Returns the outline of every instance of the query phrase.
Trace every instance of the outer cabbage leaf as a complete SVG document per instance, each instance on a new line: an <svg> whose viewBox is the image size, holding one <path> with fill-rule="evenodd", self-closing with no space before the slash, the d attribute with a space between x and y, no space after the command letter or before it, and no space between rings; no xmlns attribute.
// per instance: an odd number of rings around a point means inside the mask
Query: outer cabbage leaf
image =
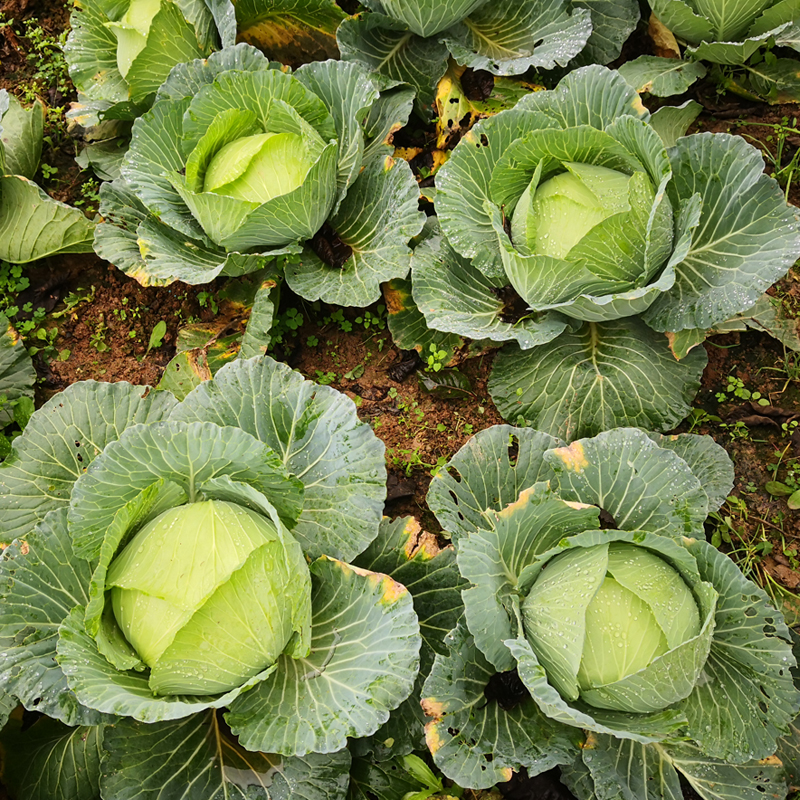
<svg viewBox="0 0 800 800"><path fill-rule="evenodd" d="M331 0L242 0L238 0L235 6L238 40L254 46L276 60L294 67L305 62L337 58L336 31L339 25L348 16Z"/></svg>
<svg viewBox="0 0 800 800"><path fill-rule="evenodd" d="M579 731L554 721L543 714L531 698L525 698L511 708L503 708L496 699L486 698L484 689L495 674L495 668L486 661L464 625L460 624L444 639L450 653L446 656L437 655L433 668L424 685L422 704L426 714L432 718L426 726L426 741L438 768L460 786L482 789L508 780L523 766L531 776L573 760L583 737Z"/></svg>
<svg viewBox="0 0 800 800"><path fill-rule="evenodd" d="M304 758L292 758L245 751L223 731L216 711L207 711L179 720L148 724L126 719L105 728L103 744L104 755L101 791L107 797L125 797L135 794L145 800L156 800L167 791L174 800L192 800L196 797L211 800L285 800L299 796L307 800L343 800L347 789L350 757L346 749L330 755L312 754Z"/></svg>
<svg viewBox="0 0 800 800"><path fill-rule="evenodd" d="M521 74L531 67L548 70L565 65L583 49L592 31L592 17L584 8L571 9L567 0L499 0L499 2L485 3L444 32L442 40L458 63L474 69L484 69L498 75L510 75Z"/></svg>
<svg viewBox="0 0 800 800"><path fill-rule="evenodd" d="M408 0L368 0L365 5L376 11L381 11L393 19L400 21L409 29L421 37L431 37L463 19L485 4L487 0L450 0L445 4L432 0L420 0L416 2L408 2Z"/></svg>
<svg viewBox="0 0 800 800"><path fill-rule="evenodd" d="M68 505L74 483L109 442L116 440L127 427L140 423L153 423L163 419L176 402L171 394L125 383L102 383L88 381L72 385L47 402L33 414L23 434L14 440L11 454L0 468L0 528L4 542L25 535L51 510Z"/></svg>
<svg viewBox="0 0 800 800"><path fill-rule="evenodd" d="M36 374L30 357L21 339L5 315L0 312L0 428L14 418L14 408L11 404L23 398L33 401Z"/></svg>
<svg viewBox="0 0 800 800"><path fill-rule="evenodd" d="M26 110L15 97L2 90L0 94L0 175L17 175L33 180L41 157L45 108L41 101L36 100L31 108Z"/></svg>
<svg viewBox="0 0 800 800"><path fill-rule="evenodd" d="M526 424L567 439L590 435L619 426L635 426L662 431L671 429L689 412L691 399L696 395L707 359L704 349L696 348L679 362L675 360L666 340L634 317L602 323L586 323L577 333L565 332L551 343L524 352L508 345L496 358L489 384L490 394L502 416L512 421L523 420Z"/></svg>
<svg viewBox="0 0 800 800"><path fill-rule="evenodd" d="M775 751L775 739L786 733L800 706L800 693L794 686L791 668L794 664L789 633L781 614L773 608L767 595L751 581L747 580L733 561L704 540L688 542L688 548L697 559L701 576L712 583L720 594L712 649L704 669L704 678L682 705L689 720L689 733L706 755L739 763L767 757ZM721 685L731 701L720 707L716 695Z"/></svg>
<svg viewBox="0 0 800 800"><path fill-rule="evenodd" d="M387 517L382 520L380 534L370 546L354 560L357 567L386 574L407 588L411 595L420 624L422 643L420 654L420 670L427 675L436 654L446 654L447 650L443 643L446 635L464 613L460 590L468 585L457 570L455 550L450 546L440 549L434 536L421 530L419 523L412 516L391 521Z"/></svg>
<svg viewBox="0 0 800 800"><path fill-rule="evenodd" d="M0 736L4 753L4 784L18 797L24 797L28 800L98 800L104 726L84 727L68 727L59 721L44 717L22 733L20 721L13 720Z"/></svg>
<svg viewBox="0 0 800 800"><path fill-rule="evenodd" d="M706 40L712 41L717 38L712 22L696 12L685 0L653 0L651 7L654 15L674 34L683 40L693 44Z"/></svg>
<svg viewBox="0 0 800 800"><path fill-rule="evenodd" d="M95 228L94 249L100 256L113 263L144 286L162 286L181 280L190 283L205 283L220 275L236 276L258 271L282 255L299 252L300 245L270 248L258 254L227 253L207 240L200 241L184 235L152 217L124 180L120 178L112 182L102 184L100 191L101 200L100 211L104 221Z"/></svg>
<svg viewBox="0 0 800 800"><path fill-rule="evenodd" d="M370 758L354 756L352 767L350 773L350 784L348 792L348 800L390 800L420 790L420 782L404 769L401 758L377 762Z"/></svg>
<svg viewBox="0 0 800 800"><path fill-rule="evenodd" d="M55 660L58 627L73 607L87 603L89 598L87 593L92 571L90 564L74 556L66 522L66 508L51 511L23 542L17 541L5 550L0 565L0 597L3 601L0 616L0 645L4 654L0 676L5 689L13 693L26 708L40 712L70 725L94 725L112 719L80 705Z"/></svg>
<svg viewBox="0 0 800 800"><path fill-rule="evenodd" d="M588 125L602 131L622 116L629 116L648 121L650 116L637 94L617 72L595 65L571 71L552 91L531 93L520 101L519 107L529 111L539 111L556 121L558 126L565 129L582 125Z"/></svg>
<svg viewBox="0 0 800 800"><path fill-rule="evenodd" d="M212 53L207 59L200 59L176 65L170 72L169 76L159 88L156 100L169 99L175 101L194 96L204 86L213 82L217 75L231 69L254 72L272 67L279 68L278 64L271 64L261 52L246 44L242 43L228 46L222 50Z"/></svg>
<svg viewBox="0 0 800 800"><path fill-rule="evenodd" d="M307 245L299 259L289 259L285 271L287 284L302 297L340 305L364 307L380 298L380 284L390 279L404 277L410 268L411 251L408 245L409 240L420 232L425 220L424 213L418 210L418 187L407 163L378 153L366 164L337 211L329 220L332 230L351 251L347 260L339 266L324 263Z"/></svg>
<svg viewBox="0 0 800 800"><path fill-rule="evenodd" d="M703 201L699 223L688 252L676 267L676 286L656 300L643 315L645 322L659 330L678 331L693 328L708 328L752 306L767 287L785 273L800 255L800 214L785 203L782 192L773 179L763 174L763 160L761 154L738 136L704 133L679 139L670 154L674 175L671 185L677 198L684 200L697 193Z"/></svg>
<svg viewBox="0 0 800 800"><path fill-rule="evenodd" d="M363 128L371 108L379 97L378 89L365 72L355 64L338 61L327 61L321 64L311 64L300 68L296 74L301 82L322 99L332 116L336 129L339 144L338 165L338 186L340 199L344 197L348 188L356 179L363 163L365 136Z"/></svg>
<svg viewBox="0 0 800 800"><path fill-rule="evenodd" d="M555 473L544 457L545 451L563 444L561 440L531 428L516 428L506 425L496 425L479 432L468 441L432 479L427 496L427 503L444 529L457 541L465 535L480 530L492 529L496 521L496 514L518 499L521 492L537 483L555 478Z"/></svg>
<svg viewBox="0 0 800 800"><path fill-rule="evenodd" d="M627 39L635 29L640 17L639 4L634 0L572 0L572 8L585 8L591 12L592 32L586 46L573 62L578 65L599 64L607 64L618 58Z"/></svg>
<svg viewBox="0 0 800 800"><path fill-rule="evenodd" d="M623 64L618 71L639 93L647 92L658 97L666 97L685 92L695 81L705 76L707 71L704 65L700 62L644 55Z"/></svg>
<svg viewBox="0 0 800 800"><path fill-rule="evenodd" d="M647 745L602 734L589 737L585 749L581 752L582 762L595 791L603 797L635 798L639 800L681 800L684 796L678 778L679 772L704 800L759 800L765 792L781 792L780 767L771 760L738 765L709 757L691 743L661 744ZM584 791L572 789L582 799L591 796Z"/></svg>
<svg viewBox="0 0 800 800"><path fill-rule="evenodd" d="M523 350L547 343L561 334L568 326L569 320L556 312L530 312L510 289L505 289L502 280L488 278L465 258L461 256L440 236L434 236L415 248L412 260L412 277L414 298L429 327L478 340L506 341L515 340Z"/></svg>
<svg viewBox="0 0 800 800"><path fill-rule="evenodd" d="M744 86L745 90L763 99L770 104L796 102L800 99L800 71L797 60L793 58L779 58L772 62L763 62L755 66L748 66Z"/></svg>
<svg viewBox="0 0 800 800"><path fill-rule="evenodd" d="M81 211L53 199L33 182L21 176L0 176L0 259L14 263L26 263L57 254L91 252L94 232L94 223L87 219Z"/></svg>
<svg viewBox="0 0 800 800"><path fill-rule="evenodd" d="M543 456L556 474L560 494L565 500L595 504L611 515L619 530L641 530L674 538L685 536L703 536L703 524L709 514L708 497L698 477L690 469L686 462L670 449L657 445L645 432L630 428L619 428L598 434L593 438L573 441L570 445L549 450Z"/></svg>
<svg viewBox="0 0 800 800"><path fill-rule="evenodd" d="M650 117L650 125L659 135L667 148L673 147L679 138L685 135L689 127L702 110L702 106L694 100L688 100L680 106L663 106Z"/></svg>
<svg viewBox="0 0 800 800"><path fill-rule="evenodd" d="M405 755L424 746L424 716L420 707L422 682L432 666L436 655L448 653L444 643L445 636L463 615L462 589L468 585L458 572L454 548L448 547L440 550L434 536L421 530L419 523L412 516L391 521L387 517L382 520L379 536L355 561L355 565L363 569L387 574L409 589L420 624L422 643L420 654L420 673L413 692L372 737L351 742L350 747L355 756L370 754L381 761L394 756Z"/></svg>
<svg viewBox="0 0 800 800"><path fill-rule="evenodd" d="M708 498L708 510L710 514L720 508L731 491L734 483L734 470L733 463L724 448L716 443L711 437L691 434L665 435L651 433L647 434L659 447L673 451L684 461L697 479Z"/></svg>
<svg viewBox="0 0 800 800"><path fill-rule="evenodd" d="M345 746L347 737L368 736L375 732L412 690L419 663L419 626L409 591L386 575L362 570L324 556L312 564L312 616L311 650L307 657L294 658L280 657L274 675L230 705L226 720L242 745L248 749L302 756L309 752L332 753Z"/></svg>
<svg viewBox="0 0 800 800"><path fill-rule="evenodd" d="M372 13L360 19L345 20L337 29L337 40L342 59L356 61L379 74L387 84L400 82L408 84L416 90L418 103L427 107L433 102L436 85L447 69L448 51L446 46L434 38L423 38L408 30L404 24L379 13Z"/></svg>

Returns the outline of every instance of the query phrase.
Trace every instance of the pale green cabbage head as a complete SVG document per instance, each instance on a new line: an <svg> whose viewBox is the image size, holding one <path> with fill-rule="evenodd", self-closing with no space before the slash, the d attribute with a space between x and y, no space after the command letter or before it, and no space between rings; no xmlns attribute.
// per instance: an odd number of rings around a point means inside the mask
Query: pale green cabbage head
<svg viewBox="0 0 800 800"><path fill-rule="evenodd" d="M240 138L225 145L211 159L204 178L203 191L225 195L247 201L265 203L273 198L290 192L300 187L314 162L300 135L293 133L275 133L267 132Z"/></svg>
<svg viewBox="0 0 800 800"><path fill-rule="evenodd" d="M279 533L271 520L248 508L224 501L209 500L171 508L143 527L111 564L105 583L110 592L114 616L124 636L150 670L150 687L156 695L206 695L232 690L273 664L289 644L298 625L298 611L309 604L310 586L308 568L299 546L287 532Z"/></svg>
<svg viewBox="0 0 800 800"><path fill-rule="evenodd" d="M565 171L550 178L537 186L535 182L530 183L516 206L511 225L512 239L519 250L524 253L564 258L577 243L598 224L612 215L630 211L631 207L629 199L631 176L613 169L586 163L564 162ZM644 184L651 204L654 195L651 182L645 178Z"/></svg>
<svg viewBox="0 0 800 800"><path fill-rule="evenodd" d="M639 712L638 704L629 705L624 691L606 691L652 665L665 654L697 636L702 627L696 598L677 570L664 559L647 549L627 542L614 542L569 551L550 559L521 606L526 636L547 674L549 682L569 701L580 699L592 706L614 710ZM559 627L571 627L563 641L579 642L577 649L560 642ZM576 576L582 576L583 591L575 598L574 592ZM673 698L666 698L662 707L672 704Z"/></svg>

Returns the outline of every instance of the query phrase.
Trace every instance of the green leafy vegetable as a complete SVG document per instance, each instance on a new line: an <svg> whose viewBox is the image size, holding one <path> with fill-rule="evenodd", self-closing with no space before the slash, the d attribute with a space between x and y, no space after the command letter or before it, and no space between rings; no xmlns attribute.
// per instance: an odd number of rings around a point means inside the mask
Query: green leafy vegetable
<svg viewBox="0 0 800 800"><path fill-rule="evenodd" d="M701 539L703 521L732 483L732 466L723 451L705 436L652 437L638 429L619 429L566 445L532 429L498 426L479 433L433 479L428 497L430 506L454 538L459 571L472 584L464 593L465 616L446 638L450 653L438 655L423 688L422 705L429 719L425 735L437 766L457 784L482 790L524 766L533 775L560 764L564 781L581 800L597 798L607 785L629 797L654 798L677 789L681 773L705 800L727 797L756 797L767 784L779 795L784 790L778 762L769 758L800 708L800 695L793 682L794 658L787 626L764 592L744 577L729 558Z"/></svg>

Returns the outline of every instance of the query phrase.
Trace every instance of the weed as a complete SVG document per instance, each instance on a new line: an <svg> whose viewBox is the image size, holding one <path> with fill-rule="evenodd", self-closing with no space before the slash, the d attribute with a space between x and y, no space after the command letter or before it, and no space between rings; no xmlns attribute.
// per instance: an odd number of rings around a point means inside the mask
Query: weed
<svg viewBox="0 0 800 800"><path fill-rule="evenodd" d="M50 181L58 172L58 168L47 164L48 163L42 163L40 166L42 177L44 181Z"/></svg>
<svg viewBox="0 0 800 800"><path fill-rule="evenodd" d="M323 373L320 369L315 371L316 376L315 380L317 384L324 385L330 385L336 382L337 378L336 373L329 371Z"/></svg>
<svg viewBox="0 0 800 800"><path fill-rule="evenodd" d="M294 334L301 328L304 323L304 319L303 315L297 308L291 307L276 317L271 330L272 345L283 343L286 337Z"/></svg>
<svg viewBox="0 0 800 800"><path fill-rule="evenodd" d="M323 318L322 323L324 325L329 325L333 323L337 324L339 328L342 332L351 332L354 324L345 318L343 309L339 308L329 315Z"/></svg>
<svg viewBox="0 0 800 800"><path fill-rule="evenodd" d="M28 346L28 351L33 356L40 352L45 360L49 360L56 357L55 341L58 335L58 329L55 325L49 328L41 327L37 328L33 336L28 338L28 342L35 342Z"/></svg>
<svg viewBox="0 0 800 800"><path fill-rule="evenodd" d="M784 352L782 360L780 364L773 367L761 367L765 371L772 371L784 373L787 377L783 387L778 394L783 394L788 387L789 383L800 380L800 354L793 351L789 351L784 348Z"/></svg>
<svg viewBox="0 0 800 800"><path fill-rule="evenodd" d="M757 402L758 405L765 406L769 405L769 400L763 397L759 391L751 391L746 388L742 379L729 376L724 390L715 394L717 401L721 403L728 401L731 395L741 400Z"/></svg>
<svg viewBox="0 0 800 800"><path fill-rule="evenodd" d="M101 312L96 323L90 337L90 346L94 348L97 352L106 352L110 349L105 340L108 329L104 318L104 314Z"/></svg>
<svg viewBox="0 0 800 800"><path fill-rule="evenodd" d="M98 212L100 203L99 186L99 182L94 178L88 178L79 186L80 197L73 201L73 205L83 209L85 213L88 217L92 217Z"/></svg>
<svg viewBox="0 0 800 800"><path fill-rule="evenodd" d="M50 318L56 320L67 317L75 318L74 313L78 307L84 304L90 304L95 300L96 288L93 284L89 290L79 287L74 291L69 293L64 300L64 308L50 314ZM116 314L116 308L112 313Z"/></svg>
<svg viewBox="0 0 800 800"><path fill-rule="evenodd" d="M764 137L764 142L745 133L741 134L746 139L760 148L764 156L772 168L773 176L785 190L785 196L788 202L789 192L793 181L800 166L800 150L796 150L792 158L787 160L788 151L791 144L790 139L798 136L797 119L784 116L779 123L763 123L747 121L741 121L737 123L738 127L752 126L771 129L773 132Z"/></svg>
<svg viewBox="0 0 800 800"><path fill-rule="evenodd" d="M10 318L14 317L19 311L16 305L16 295L30 287L30 280L23 275L23 267L19 265L12 265L7 262L0 262L0 310Z"/></svg>
<svg viewBox="0 0 800 800"><path fill-rule="evenodd" d="M432 343L429 346L429 352L427 356L427 363L426 370L428 371L439 372L443 367L447 358L447 351L438 349L437 348L436 344Z"/></svg>
<svg viewBox="0 0 800 800"><path fill-rule="evenodd" d="M719 427L726 431L731 441L735 441L739 440L744 441L753 441L750 431L746 424L740 420L734 423L722 423Z"/></svg>
<svg viewBox="0 0 800 800"><path fill-rule="evenodd" d="M344 373L343 377L348 380L356 380L362 377L365 371L365 367L363 363L359 363L350 370L348 372Z"/></svg>
<svg viewBox="0 0 800 800"><path fill-rule="evenodd" d="M158 349L163 345L163 341L167 331L167 326L165 321L161 320L155 324L151 332L147 348L144 355L139 360L141 361L145 359L152 349Z"/></svg>
<svg viewBox="0 0 800 800"><path fill-rule="evenodd" d="M363 315L355 318L355 324L362 325L367 331L371 328L386 329L386 307L381 304L376 307L375 315L369 311L365 311Z"/></svg>
<svg viewBox="0 0 800 800"><path fill-rule="evenodd" d="M214 315L217 315L219 311L219 307L213 294L207 291L202 291L197 294L197 301L200 306L204 308L209 308Z"/></svg>

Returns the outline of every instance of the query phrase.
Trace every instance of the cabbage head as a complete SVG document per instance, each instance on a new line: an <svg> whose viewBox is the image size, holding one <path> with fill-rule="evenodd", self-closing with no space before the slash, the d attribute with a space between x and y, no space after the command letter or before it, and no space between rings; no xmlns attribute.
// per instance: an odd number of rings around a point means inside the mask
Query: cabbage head
<svg viewBox="0 0 800 800"><path fill-rule="evenodd" d="M348 784L348 740L372 736L412 691L419 666L420 628L409 591L389 575L351 564L379 534L385 490L384 446L357 417L351 400L327 387L316 386L269 358L230 363L179 401L170 392L122 383L77 382L34 413L0 470L0 530L9 544L0 560L0 686L7 695L49 717L48 753L73 737L86 765L76 777L84 796L117 798L149 782L163 789L181 758L181 781L206 787L195 794L201 799L235 794L242 782L261 781L277 764L291 784L324 779L335 798ZM18 730L3 746L24 751L25 735ZM98 790L101 757L119 765L108 768Z"/></svg>
<svg viewBox="0 0 800 800"><path fill-rule="evenodd" d="M134 123L132 141L121 168L121 177L101 189L101 213L104 219L95 239L95 251L143 283L204 283L219 275L235 276L252 272L279 258L281 264L289 257L285 274L289 286L303 297L362 307L378 298L380 282L404 273L410 260L409 239L420 230L424 216L417 209L417 187L407 163L393 161L383 140L410 109L407 89L391 95L388 110L364 131L369 113L381 104L379 91L358 65L332 61L309 63L293 73L268 61L251 46L243 44L214 53L209 59L177 66L159 91L154 107Z"/></svg>
<svg viewBox="0 0 800 800"><path fill-rule="evenodd" d="M232 690L274 663L296 633L301 642L310 628L310 575L300 547L289 533L280 534L273 523L253 510L224 501L205 500L165 511L139 530L110 564L106 579L114 616L121 632L150 671L149 685L155 695L186 694L213 694ZM203 554L189 561L186 553Z"/></svg>
<svg viewBox="0 0 800 800"><path fill-rule="evenodd" d="M561 553L547 562L521 604L524 634L545 670L549 681L566 700L583 702L596 708L641 713L663 709L689 694L698 676L695 672L677 693L661 692L655 697L641 696L641 684L649 678L654 687L664 672L679 669L684 650L701 634L700 610L696 599L681 574L662 557L638 544L616 541ZM579 580L583 587L576 599L574 592ZM710 643L710 630L704 638Z"/></svg>
<svg viewBox="0 0 800 800"><path fill-rule="evenodd" d="M743 575L733 561L704 540L704 521L724 500L733 482L733 468L725 451L706 436L663 436L625 427L567 444L543 432L503 425L487 429L470 440L432 480L427 503L454 542L459 570L470 585L463 593L465 616L446 638L450 653L438 655L422 690L427 742L438 767L460 786L483 789L525 767L531 776L559 765L563 781L580 800L599 797L607 786L626 798L681 797L680 780L685 778L705 800L721 796L758 797L764 789L783 797L785 781L780 760L772 757L800 708L790 631L766 594Z"/></svg>

